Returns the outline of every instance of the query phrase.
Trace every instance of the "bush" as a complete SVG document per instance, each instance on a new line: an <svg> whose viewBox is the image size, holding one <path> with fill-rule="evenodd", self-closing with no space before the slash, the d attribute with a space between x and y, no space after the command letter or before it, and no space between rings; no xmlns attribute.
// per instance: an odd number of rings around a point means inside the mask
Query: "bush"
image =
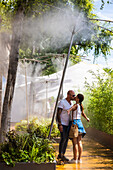
<svg viewBox="0 0 113 170"><path fill-rule="evenodd" d="M39 121L37 117L33 118L32 118L29 123L28 125L27 122L28 121L23 120L19 123L17 123L15 127L16 131L21 131L31 133L35 133L37 137L47 138L49 134L51 123L49 119L43 120L43 119ZM56 123L54 123L53 126L51 134L51 138L58 137L60 136L60 132L59 131Z"/></svg>
<svg viewBox="0 0 113 170"><path fill-rule="evenodd" d="M33 162L40 163L45 162L45 163L49 162L53 162L55 159L55 150L53 146L52 145L51 141L50 141L47 139L37 137L36 135L32 133L18 134L14 131L9 131L6 136L7 137L7 141L5 143L1 144L0 149L0 161L5 162L6 162L7 165L15 166L15 163L20 162Z"/></svg>
<svg viewBox="0 0 113 170"><path fill-rule="evenodd" d="M87 85L88 95L89 95L88 102L88 107L87 105L88 113L88 117L89 115L91 122L90 120L90 125L93 127L98 129L109 134L112 134L113 136L113 74L110 73L113 73L113 69L111 72L108 72L108 69L104 69L106 72L102 74L100 74L98 73L97 75L92 72L92 73L98 81L93 83L91 87L88 83Z"/></svg>

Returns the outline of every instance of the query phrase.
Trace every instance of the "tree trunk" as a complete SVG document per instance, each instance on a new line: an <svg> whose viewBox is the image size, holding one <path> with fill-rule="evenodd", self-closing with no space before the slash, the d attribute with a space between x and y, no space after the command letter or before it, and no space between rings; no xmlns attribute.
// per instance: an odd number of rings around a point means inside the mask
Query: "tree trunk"
<svg viewBox="0 0 113 170"><path fill-rule="evenodd" d="M13 98L15 85L17 69L18 65L19 49L20 42L22 30L22 26L23 16L22 11L21 13L18 9L17 15L16 13L15 20L16 22L13 23L13 29L12 36L11 49L9 59L9 64L8 73L6 89L5 94L3 106L1 122L0 140L0 142L3 142L5 139L5 135L8 130L8 126L10 122L10 118L12 102Z"/></svg>
<svg viewBox="0 0 113 170"><path fill-rule="evenodd" d="M1 69L0 72L0 129L1 127L1 113L2 101L2 78Z"/></svg>

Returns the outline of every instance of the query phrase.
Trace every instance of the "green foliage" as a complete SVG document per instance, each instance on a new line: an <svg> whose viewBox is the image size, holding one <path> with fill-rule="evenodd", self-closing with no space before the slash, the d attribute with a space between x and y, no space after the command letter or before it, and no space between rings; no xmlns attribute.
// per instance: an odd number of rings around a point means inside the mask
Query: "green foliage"
<svg viewBox="0 0 113 170"><path fill-rule="evenodd" d="M26 120L22 120L19 124L18 122L15 127L16 131L21 131L19 132L23 131L21 132L27 132L31 134L34 134L38 137L47 138L49 134L51 122L49 119L43 120L38 120L37 116L36 118L31 119L28 125ZM60 132L59 131L56 123L54 123L53 126L51 134L51 138L58 137L60 136Z"/></svg>
<svg viewBox="0 0 113 170"><path fill-rule="evenodd" d="M55 150L51 142L47 139L37 137L35 133L33 134L34 133L19 134L19 135L14 131L9 131L7 134L7 140L6 142L1 144L0 149L0 161L6 162L6 164L11 166L15 166L15 163L20 162L33 162L40 163L45 162L45 163L49 162L53 162L55 158Z"/></svg>
<svg viewBox="0 0 113 170"><path fill-rule="evenodd" d="M72 46L70 54L70 59L74 65L75 64L76 64L80 62L81 60L81 56L77 55L78 53L78 51L76 47L78 46ZM71 54L72 54L72 55L71 56Z"/></svg>
<svg viewBox="0 0 113 170"><path fill-rule="evenodd" d="M113 70L108 68L104 68L103 70L107 73L113 78Z"/></svg>
<svg viewBox="0 0 113 170"><path fill-rule="evenodd" d="M91 86L87 83L86 84L87 89L89 93L88 94L88 102L87 107L88 111L88 115L90 118L90 124L91 126L96 128L109 134L112 134L113 136L113 74L113 70L109 69L103 69L107 71L106 72L102 74L100 74L98 73L97 75L92 72L93 76L98 80L94 82L93 83Z"/></svg>
<svg viewBox="0 0 113 170"><path fill-rule="evenodd" d="M1 23L1 30L8 30L12 28L12 22L14 18L17 13L17 11L19 11L23 13L26 18L29 17L30 17L34 18L38 16L39 17L45 12L51 9L50 8L50 7L46 5L48 3L49 4L53 3L49 0L48 1L44 0L31 0L33 1L29 0L1 0L0 3L0 14L2 22Z"/></svg>
<svg viewBox="0 0 113 170"><path fill-rule="evenodd" d="M73 3L75 8L78 7L78 10L79 8L80 12L84 12L86 15L87 16L92 16L92 12L94 4L93 6L93 0L80 0L82 1L78 0L72 0Z"/></svg>
<svg viewBox="0 0 113 170"><path fill-rule="evenodd" d="M54 54L53 56L51 55L42 53L40 56L37 52L34 54L32 54L32 50L29 48L28 47L25 51L21 49L20 48L19 53L20 59L22 59L26 58L26 62L29 62L27 63L31 62L31 65L32 63L35 68L40 62L40 66L41 65L44 67L42 68L41 69L38 74L42 76L45 75L49 75L57 72L57 67L55 63L54 64L53 59L55 59ZM31 73L34 73L34 69L33 72ZM33 60L34 58L34 61L31 61ZM29 60L30 58L31 60Z"/></svg>
<svg viewBox="0 0 113 170"><path fill-rule="evenodd" d="M88 20L88 25L92 25L90 30L94 30L93 35L89 35L90 29L88 32L88 39L84 37L80 36L78 31L77 37L79 34L79 39L80 40L76 41L76 37L70 54L74 54L69 59L75 64L81 61L80 52L83 51L83 55L88 53L92 51L94 52L94 58L98 57L102 54L105 59L108 54L110 54L111 47L112 33L107 29L102 28L104 27L99 27L100 25L109 28L111 24L103 24L98 21L89 20L89 18L93 19L97 17L93 12L94 5L93 4L94 0L69 0L71 1L65 0L56 0L58 1L52 0L54 1L48 0L32 0L34 1L28 0L2 0L0 3L0 7L1 9L0 14L2 22L1 23L1 30L3 29L10 30L11 32L12 23L12 19L13 21L15 15L18 10L23 11L25 20L26 19L31 17L31 25L35 18L43 18L43 15L46 15L48 11L55 11L63 7L69 6L79 10L79 11L84 13L85 16ZM34 39L30 36L23 35L22 40L20 47L20 58L29 58L41 61L41 64L44 65L42 75L48 75L56 72L57 71L56 66L52 61L53 56L48 56L45 58L40 58L39 54L39 50L41 54L45 52L45 51L40 49L41 41L37 38L35 36L35 45L36 49L35 50L35 54L33 54L33 45ZM50 53L54 52L55 53L67 53L69 45L68 43L64 48L60 47L57 49L53 49L49 46L46 50L46 52ZM47 36L43 35L42 34L42 42L46 41ZM102 6L104 6L104 0L102 0ZM47 63L43 61L47 59ZM52 37L48 37L49 40ZM36 62L35 66L36 68L37 64ZM112 28L110 28L111 30L112 32ZM109 0L108 3L110 3ZM30 42L29 44L27 43Z"/></svg>
<svg viewBox="0 0 113 170"><path fill-rule="evenodd" d="M17 131L25 131L27 129L28 125L27 121L25 120L21 120L21 123L16 123L15 128Z"/></svg>
<svg viewBox="0 0 113 170"><path fill-rule="evenodd" d="M105 1L106 0L101 0L102 3L100 9L102 10L107 2L107 4L113 4L113 0L109 0Z"/></svg>
<svg viewBox="0 0 113 170"><path fill-rule="evenodd" d="M45 67L42 69L42 75L49 75L54 73L57 72L57 65L55 63L53 63L53 61L52 61L54 57L53 56L50 56L48 55L47 57L42 57L40 59L42 62L41 64L44 65L45 64ZM45 61L47 61L46 64ZM44 62L43 62L44 61Z"/></svg>

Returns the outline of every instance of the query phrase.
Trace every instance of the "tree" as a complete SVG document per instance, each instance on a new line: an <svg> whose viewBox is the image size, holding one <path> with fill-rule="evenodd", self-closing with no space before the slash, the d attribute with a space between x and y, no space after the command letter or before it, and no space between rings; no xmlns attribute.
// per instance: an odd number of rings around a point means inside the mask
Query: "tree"
<svg viewBox="0 0 113 170"><path fill-rule="evenodd" d="M81 12L85 13L85 15L87 22L87 24L88 28L90 24L90 30L87 30L86 35L87 36L83 36L80 31L75 37L72 48L71 53L70 59L74 64L81 60L81 56L87 55L90 52L92 52L94 57L94 61L95 63L95 59L101 55L106 59L107 55L111 53L110 52L112 49L111 44L113 32L109 23L109 27L108 25L109 21L100 21L94 13L92 12L93 8L93 1L85 0L86 1L72 0L68 2L67 1L63 1L61 2L70 3L67 5L73 6L73 8L78 9L80 13ZM30 49L31 53L30 52L28 57L26 54L26 57L31 58L37 59L37 60L41 58L41 53L43 57L45 54L46 53L54 53L61 54L65 53L67 54L69 43L68 43L64 46L59 46L59 48L54 48L53 45L53 41L51 41L51 35L46 35L46 31L45 31L40 40L38 33L37 34L38 39L35 39L35 43L34 44L34 39L31 39L32 35L24 38L26 39L23 39L23 44L21 45L21 49L26 52L28 48ZM59 9L60 4L59 6L60 2L58 0L57 2L58 7L54 6L57 5L53 2L52 4L48 4L48 2L45 3L45 6L49 6L51 10L56 12L56 10L58 11L62 10L61 6ZM40 45L44 45L45 41L47 45L48 44L49 44L48 47L44 48L40 48ZM50 63L44 64L47 65L46 69L48 66L49 64L51 68L51 62L53 67L55 66L50 59ZM33 43L35 47L34 49L36 50L32 50L33 48ZM30 42L31 42L31 46L27 43ZM34 51L34 55L32 55L32 51ZM43 18L43 14L42 13L41 18ZM53 72L49 71L48 74ZM36 14L35 17L32 19L35 20ZM83 51L82 55L81 52L81 51ZM54 58L54 57L55 56L51 57ZM48 57L49 59L49 54ZM91 32L92 30L92 34Z"/></svg>
<svg viewBox="0 0 113 170"><path fill-rule="evenodd" d="M61 1L57 0L58 1L52 0L54 1L48 0L49 1L43 0L2 0L0 3L1 11L1 15L3 20L1 26L1 31L2 29L6 29L12 34L11 49L9 59L9 65L7 83L6 90L3 107L2 116L2 123L1 131L2 135L0 136L3 136L3 131L7 132L8 124L8 115L9 117L11 111L11 107L14 91L16 77L17 65L18 67L19 49L20 47L26 51L27 44L27 40L31 40L32 47L34 47L33 46L34 40L29 37L30 36L26 37L24 34L23 35L21 30L24 25L23 18L28 19L26 18L31 17L31 20L33 20L37 17L43 19L43 14L48 13L46 12L50 10L53 11L60 10L58 9L62 6L70 6L73 8L78 7L79 11L83 11L84 12L89 24L92 22L92 27L90 28L97 27L94 29L95 33L95 36L91 36L88 41L85 37L80 36L80 32L78 35L79 35L79 41L75 39L75 42L73 46L72 53L73 54L74 53L76 58L77 54L78 56L78 51L82 49L84 49L84 51L92 50L93 49L94 50L96 55L98 55L102 52L105 56L110 49L111 35L108 30L105 30L100 27L99 26L96 21L90 20L90 18L95 18L95 15L91 12L93 7L92 1L88 0L81 1L77 0L70 0L72 1L64 0ZM44 52L55 52L56 50L49 47L44 51L43 49L40 51L34 51L39 54L41 51L41 56ZM69 44L66 44L66 46L62 48L58 47L60 48L57 49L59 53L67 52L66 51ZM39 48L39 41L41 42L47 40L45 39L45 35L44 33L41 41L40 41L38 36L38 41L34 42L37 43L36 47L38 46ZM30 45L29 49L30 48L32 52L31 54L33 54L33 48L32 49ZM99 28L101 28L102 29L97 29L98 26ZM36 56L35 54L35 59L37 59ZM23 40L20 42L21 38ZM107 39L107 43L105 42Z"/></svg>
<svg viewBox="0 0 113 170"><path fill-rule="evenodd" d="M2 104L3 94L2 89L4 88L3 83L4 79L3 81L3 76L6 77L8 68L8 58L9 60L8 56L9 50L10 38L8 34L4 33L0 33L0 128L1 126L1 118Z"/></svg>
<svg viewBox="0 0 113 170"><path fill-rule="evenodd" d="M17 70L18 62L19 46L21 37L22 30L23 14L23 8L20 4L18 8L18 9L15 14L14 18L13 27L13 31L11 45L11 49L9 59L9 64L8 73L6 89L4 100L2 113L1 126L1 133L0 137L1 137L0 141L3 141L4 139L4 132L7 132L8 128L8 121L11 109L12 102L14 91L15 82L16 78L16 74Z"/></svg>
<svg viewBox="0 0 113 170"><path fill-rule="evenodd" d="M9 64L7 82L6 89L3 106L1 122L0 141L4 141L5 137L4 132L5 134L8 130L8 124L9 120L8 120L10 116L12 103L14 92L15 83L16 79L16 74L18 65L19 51L20 42L22 37L22 30L24 17L30 15L31 13L32 17L34 14L35 4L38 4L40 10L41 9L43 12L43 6L40 6L40 0L33 1L29 0L22 0L10 1L8 0L4 1L4 0L0 2L0 6L2 10L1 14L5 21L7 18L4 14L10 14L10 20L13 21L9 24L12 29L12 36L11 45L11 49L9 57ZM5 28L8 28L7 22L3 22L6 24ZM4 26L4 24L2 24L2 29ZM8 18L9 19L9 16Z"/></svg>

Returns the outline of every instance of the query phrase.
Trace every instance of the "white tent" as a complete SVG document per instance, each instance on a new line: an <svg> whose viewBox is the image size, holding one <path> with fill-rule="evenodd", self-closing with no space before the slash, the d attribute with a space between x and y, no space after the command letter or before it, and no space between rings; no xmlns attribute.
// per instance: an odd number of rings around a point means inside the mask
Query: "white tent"
<svg viewBox="0 0 113 170"><path fill-rule="evenodd" d="M27 77L27 103L26 100L26 91L25 76L18 74L13 103L11 117L11 121L13 122L17 122L23 119L28 118L28 115L35 115L45 117L51 117L53 113L54 106L56 97L57 97L60 83L62 75L62 70L58 72L53 74L49 76L37 77L33 78L31 77ZM84 62L81 62L77 64L67 68L64 80L63 87L63 97L66 97L67 91L71 89L75 91L75 94L79 89L79 91L83 91L85 87L84 88L84 83L87 77L87 82L91 84L94 80L94 79L93 75L89 72L89 70L93 71L95 73L100 73L104 72L102 67L98 65L94 64L88 64Z"/></svg>

